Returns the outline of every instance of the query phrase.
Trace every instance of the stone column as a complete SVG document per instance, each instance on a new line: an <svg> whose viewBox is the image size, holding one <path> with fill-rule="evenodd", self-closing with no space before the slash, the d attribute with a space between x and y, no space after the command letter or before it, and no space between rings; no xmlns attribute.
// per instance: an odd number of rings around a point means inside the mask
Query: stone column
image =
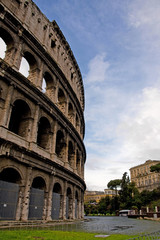
<svg viewBox="0 0 160 240"><path fill-rule="evenodd" d="M49 189L47 199L47 209L46 220L48 221L52 220L51 216L52 204L52 199L53 191L54 177L53 175L50 176L49 185Z"/></svg>
<svg viewBox="0 0 160 240"><path fill-rule="evenodd" d="M62 203L63 201L62 208L62 217L64 221L66 218L66 202L67 188L67 181L64 181L64 187L63 192L64 190L63 194L63 198Z"/></svg>
<svg viewBox="0 0 160 240"><path fill-rule="evenodd" d="M22 187L20 187L19 195L18 200L16 214L16 221L19 221L21 216L22 204Z"/></svg>
<svg viewBox="0 0 160 240"><path fill-rule="evenodd" d="M34 83L39 90L42 91L43 76L43 72L44 64L41 60L39 68L37 67L35 71L36 71L36 73Z"/></svg>
<svg viewBox="0 0 160 240"><path fill-rule="evenodd" d="M32 132L31 130L32 133L31 138L31 142L35 142L36 144L37 140L37 135L38 127L39 113L39 105L36 105L35 114L34 115L34 119L32 127Z"/></svg>
<svg viewBox="0 0 160 240"><path fill-rule="evenodd" d="M22 56L23 41L19 39L15 45L15 47L12 51L12 56L6 56L5 59L6 61L6 58L10 58L8 59L10 60L7 59L7 63L9 61L9 63L13 68L14 69L17 71L19 71L21 62L23 55ZM22 33L20 30L18 34L19 34L19 37Z"/></svg>
<svg viewBox="0 0 160 240"><path fill-rule="evenodd" d="M72 210L72 218L75 219L75 213L76 209L75 208L75 197L76 187L74 184L73 189L73 197Z"/></svg>
<svg viewBox="0 0 160 240"><path fill-rule="evenodd" d="M31 183L32 175L32 167L28 167L27 171L25 186L23 197L22 213L21 220L24 221L28 220L29 207L30 191L31 186L32 182Z"/></svg>
<svg viewBox="0 0 160 240"><path fill-rule="evenodd" d="M66 168L68 165L69 167L68 156L68 145L69 139L68 141L69 137L67 133L66 135L66 146L64 160Z"/></svg>
<svg viewBox="0 0 160 240"><path fill-rule="evenodd" d="M4 107L3 112L3 114L1 116L1 125L5 127L8 127L9 122L10 118L11 108L11 102L14 90L14 86L12 85L10 85L8 89L8 91Z"/></svg>
<svg viewBox="0 0 160 240"><path fill-rule="evenodd" d="M57 123L55 120L54 125L53 133L51 143L51 154L55 154L56 143L57 129Z"/></svg>

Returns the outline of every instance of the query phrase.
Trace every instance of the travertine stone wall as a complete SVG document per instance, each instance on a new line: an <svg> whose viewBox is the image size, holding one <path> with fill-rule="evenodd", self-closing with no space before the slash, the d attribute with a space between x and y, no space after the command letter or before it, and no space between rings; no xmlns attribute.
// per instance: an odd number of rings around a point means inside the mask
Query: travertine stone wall
<svg viewBox="0 0 160 240"><path fill-rule="evenodd" d="M83 197L85 188L84 175L84 165L86 158L86 154L83 141L85 128L83 110L84 112L84 91L82 79L80 71L69 45L55 21L51 22L42 14L38 8L32 1L16 0L1 0L0 7L0 38L2 38L6 45L5 57L0 59L0 182L12 183L19 187L18 197L15 206L16 210L11 219L15 220L28 220L39 219L46 220L83 218ZM24 57L29 64L29 74L25 77L20 71L20 67ZM33 209L32 199L34 199L34 191L41 196L41 206L35 205L35 216ZM8 219L7 212L0 212L0 219ZM1 203L4 207L9 206L9 203ZM0 188L0 194L3 195L3 189ZM43 81L46 85L46 89L43 88ZM37 216L36 209L40 209Z"/></svg>

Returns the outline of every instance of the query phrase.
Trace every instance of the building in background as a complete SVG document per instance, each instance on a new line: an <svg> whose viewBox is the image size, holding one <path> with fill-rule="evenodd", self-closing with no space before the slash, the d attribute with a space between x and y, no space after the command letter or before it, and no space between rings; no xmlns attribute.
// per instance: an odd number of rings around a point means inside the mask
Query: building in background
<svg viewBox="0 0 160 240"><path fill-rule="evenodd" d="M150 167L159 163L160 163L160 161L154 160L147 160L144 164L140 164L140 165L130 168L130 170L131 182L135 182L135 184L140 193L141 192L144 190L148 190L151 191L154 189L155 189L160 186L160 173L152 172L150 171Z"/></svg>
<svg viewBox="0 0 160 240"><path fill-rule="evenodd" d="M50 22L34 3L30 0L0 0L0 38L6 43L6 49L4 58L0 57L0 220L20 220L24 221L29 220L82 219L84 214L84 193L86 186L84 180L84 166L86 158L85 148L83 143L85 126L84 119L84 88L80 70L72 51L62 32L55 21ZM29 67L28 76L22 74L20 70L24 59L27 62Z"/></svg>
<svg viewBox="0 0 160 240"><path fill-rule="evenodd" d="M85 203L90 202L94 202L98 203L101 199L107 196L112 197L114 197L116 195L116 191L114 190L108 189L104 189L104 191L85 191L84 200Z"/></svg>

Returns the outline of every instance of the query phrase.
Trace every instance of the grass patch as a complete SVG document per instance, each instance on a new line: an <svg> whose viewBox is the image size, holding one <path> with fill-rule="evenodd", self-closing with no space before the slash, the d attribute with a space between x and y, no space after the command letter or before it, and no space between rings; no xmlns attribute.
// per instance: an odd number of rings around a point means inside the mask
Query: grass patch
<svg viewBox="0 0 160 240"><path fill-rule="evenodd" d="M106 238L95 238L96 233L92 233L76 232L55 231L53 231L55 230L1 230L0 233L0 240L94 240L98 239L117 240L126 240L135 236L127 235L115 234L110 236Z"/></svg>

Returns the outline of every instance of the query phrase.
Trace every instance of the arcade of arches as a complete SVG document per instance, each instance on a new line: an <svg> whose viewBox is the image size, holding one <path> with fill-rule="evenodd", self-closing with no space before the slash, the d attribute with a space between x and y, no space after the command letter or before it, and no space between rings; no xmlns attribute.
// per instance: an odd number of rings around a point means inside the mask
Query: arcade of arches
<svg viewBox="0 0 160 240"><path fill-rule="evenodd" d="M44 27L37 26L40 32L44 30L43 36L35 35L39 33L33 31L32 21L29 25L30 27L30 33L25 27L26 21L30 21L29 13L33 17L39 15L38 19L43 18L43 14L37 10L34 3L29 0L27 7L24 1L8 1L2 0L0 4L0 38L4 46L4 52L0 52L0 220L36 220L79 219L83 218L84 212L84 192L86 187L84 180L84 167L86 156L83 140L84 136L84 104L83 87L79 69L67 42L64 38L57 25L54 30L53 24L45 18L43 20ZM47 42L52 42L50 46L52 51L49 55L43 46L48 47ZM54 36L50 31L57 31L58 39L63 39L55 41L52 36ZM18 19L17 20L15 11L19 8ZM27 66L23 65L23 59L25 59ZM59 41L60 47L57 46L57 41ZM33 11L28 11L30 7ZM46 42L42 44L42 39ZM45 34L47 29L48 36ZM24 18L25 15L29 17Z"/></svg>

